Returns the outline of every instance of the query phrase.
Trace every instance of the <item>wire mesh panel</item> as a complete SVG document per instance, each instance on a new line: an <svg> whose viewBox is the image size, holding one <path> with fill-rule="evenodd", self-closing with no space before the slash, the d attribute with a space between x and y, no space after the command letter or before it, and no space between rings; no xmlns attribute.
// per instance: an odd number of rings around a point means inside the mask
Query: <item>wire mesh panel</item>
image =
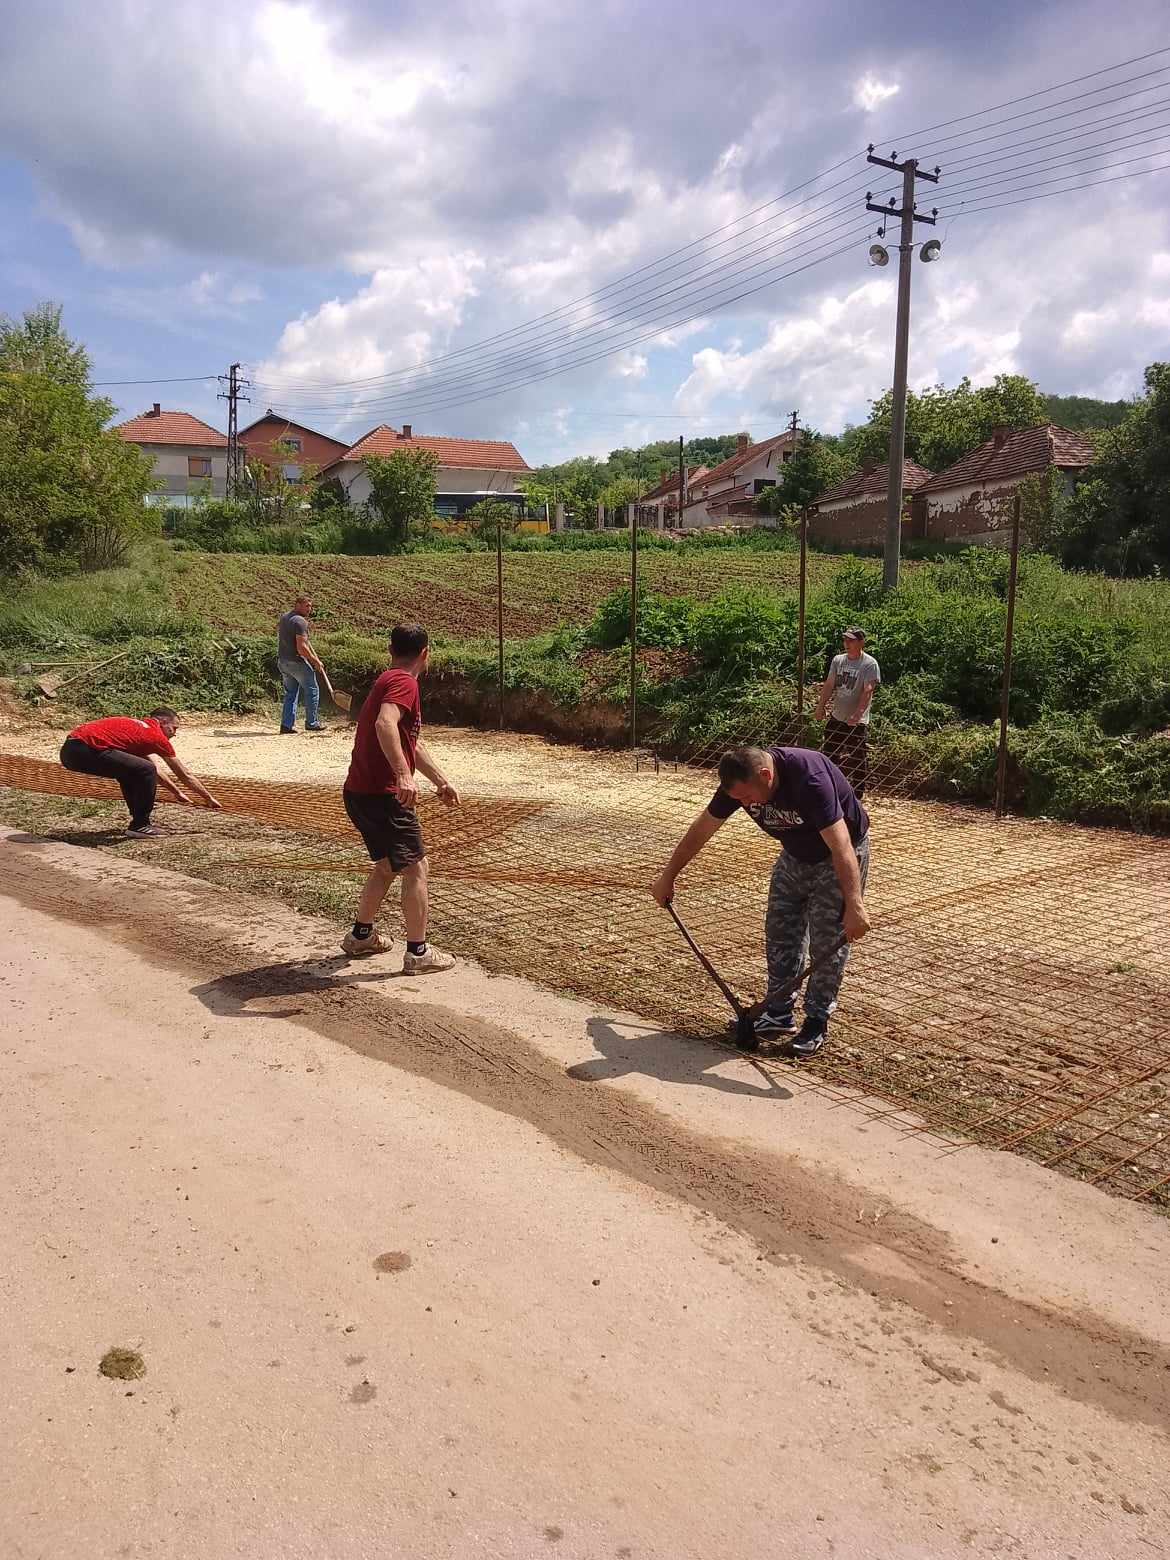
<svg viewBox="0 0 1170 1560"><path fill-rule="evenodd" d="M870 800L872 855L867 901L875 929L852 953L828 1047L796 1073L782 1059L765 1057L760 1064L931 1132L1013 1149L1125 1195L1170 1203L1170 978L1164 953L1164 929L1170 909L1170 840L1031 820L882 793ZM648 893L648 885L713 789L714 776L696 768L633 773L628 783L592 799L587 789L546 801L475 795L454 811L423 797L419 811L432 856L434 934L491 969L527 976L591 1002L641 1013L671 1031L726 1038L727 1008ZM742 816L731 820L679 880L676 903L697 939L745 999L763 995L762 923L774 844ZM228 812L331 843L306 853L303 838L283 864L269 841L263 865L361 874L366 867L335 788L226 778L209 782ZM0 784L70 796L116 797L113 784L32 759L0 754ZM245 887L250 856L242 843L231 881Z"/></svg>

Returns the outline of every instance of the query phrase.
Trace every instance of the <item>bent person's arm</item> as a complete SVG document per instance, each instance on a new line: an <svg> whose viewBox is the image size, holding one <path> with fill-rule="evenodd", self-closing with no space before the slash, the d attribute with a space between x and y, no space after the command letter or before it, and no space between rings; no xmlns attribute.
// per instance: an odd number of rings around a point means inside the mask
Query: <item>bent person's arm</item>
<svg viewBox="0 0 1170 1560"><path fill-rule="evenodd" d="M456 806L460 800L458 791L445 777L421 741L416 744L415 760L417 769L434 784L440 799Z"/></svg>
<svg viewBox="0 0 1170 1560"><path fill-rule="evenodd" d="M317 672L324 676L325 672L324 666L316 654L311 645L307 634L302 633L296 635L295 643L297 654L315 668Z"/></svg>
<svg viewBox="0 0 1170 1560"><path fill-rule="evenodd" d="M203 798L207 805L215 809L221 809L222 804L207 789L198 779L191 774L177 757L164 755L164 761L181 780ZM167 778L160 773L160 779L164 785L171 785Z"/></svg>
<svg viewBox="0 0 1170 1560"><path fill-rule="evenodd" d="M663 907L670 903L674 893L675 882L684 869L704 847L726 820L713 816L708 809L704 809L693 822L680 841L662 871L651 885L651 892L656 901Z"/></svg>
<svg viewBox="0 0 1170 1560"><path fill-rule="evenodd" d="M839 820L819 832L830 849L834 870L842 892L844 903L842 929L849 942L858 941L866 935L871 925L864 904L858 859L844 819Z"/></svg>
<svg viewBox="0 0 1170 1560"><path fill-rule="evenodd" d="M417 784L409 765L401 742L400 723L407 712L402 706L392 702L383 703L377 717L375 728L380 746L390 765L395 778L397 799L405 807L412 808L416 805L418 791Z"/></svg>

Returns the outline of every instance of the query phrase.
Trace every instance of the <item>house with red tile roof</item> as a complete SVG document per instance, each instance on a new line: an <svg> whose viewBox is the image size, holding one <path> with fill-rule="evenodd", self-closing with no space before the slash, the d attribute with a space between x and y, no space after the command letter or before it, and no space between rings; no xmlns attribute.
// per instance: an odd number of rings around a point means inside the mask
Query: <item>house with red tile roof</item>
<svg viewBox="0 0 1170 1560"><path fill-rule="evenodd" d="M1023 429L998 428L985 443L924 484L919 490L918 499L925 507L923 535L933 540L960 540L983 544L1004 542L1010 530L1014 495L1021 482L1032 476L1044 476L1055 468L1067 491L1071 491L1079 474L1096 459L1095 445L1086 435L1049 423Z"/></svg>
<svg viewBox="0 0 1170 1560"><path fill-rule="evenodd" d="M184 506L207 493L216 498L225 497L227 476L227 438L223 433L186 412L163 410L158 402L153 408L116 426L113 431L128 442L134 443L153 458L157 488L148 503Z"/></svg>
<svg viewBox="0 0 1170 1560"><path fill-rule="evenodd" d="M444 518L456 518L482 499L501 498L521 506L524 500L516 480L531 469L510 442L415 434L410 423L397 430L385 424L370 431L320 472L320 480L339 479L353 505L365 503L370 495L370 483L362 462L367 455L387 456L402 449L426 449L435 452L440 463L436 474L435 513Z"/></svg>
<svg viewBox="0 0 1170 1560"><path fill-rule="evenodd" d="M246 462L260 462L289 481L299 481L306 465L318 470L342 458L349 446L347 441L338 440L285 417L269 407L264 415L240 431L238 437Z"/></svg>
<svg viewBox="0 0 1170 1560"><path fill-rule="evenodd" d="M810 503L809 536L812 541L838 544L876 544L884 542L889 465L866 461L860 469L820 494ZM903 464L904 515L908 510L913 524L917 512L914 506L915 495L932 479L934 473L907 459Z"/></svg>
<svg viewBox="0 0 1170 1560"><path fill-rule="evenodd" d="M657 484L639 498L638 505L642 513L639 518L641 524L656 526L660 528L671 527L677 524L679 473L677 468L665 473ZM694 484L708 472L706 465L687 466L687 485L688 493Z"/></svg>
<svg viewBox="0 0 1170 1560"><path fill-rule="evenodd" d="M755 444L745 432L738 435L736 453L707 471L688 487L688 501L683 510L681 524L684 529L709 526L739 520L751 523L755 516L754 499L766 488L775 485L784 462L791 458L803 435L787 431Z"/></svg>

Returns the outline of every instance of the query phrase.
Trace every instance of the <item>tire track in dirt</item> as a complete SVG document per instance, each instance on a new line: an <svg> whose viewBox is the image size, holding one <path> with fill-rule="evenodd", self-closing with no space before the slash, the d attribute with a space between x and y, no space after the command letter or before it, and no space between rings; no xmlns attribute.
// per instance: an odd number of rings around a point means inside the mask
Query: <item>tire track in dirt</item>
<svg viewBox="0 0 1170 1560"><path fill-rule="evenodd" d="M109 886L46 861L28 844L2 847L5 895L60 920L101 929L152 963L196 978L195 993L218 1014L283 1016L369 1059L390 1064L531 1124L584 1162L609 1169L712 1216L754 1241L767 1261L801 1260L877 1297L905 1304L942 1329L977 1342L1006 1365L1076 1401L1101 1408L1123 1421L1170 1427L1170 1349L1085 1311L1067 1311L1011 1298L959 1271L945 1233L895 1208L874 1232L857 1226L855 1189L782 1153L765 1153L696 1132L619 1088L578 1082L523 1037L508 1029L428 1005L397 1005L388 997L314 971L309 960L253 965L248 929L269 919L272 907L189 878L164 885L152 873L149 893L128 901L122 884Z"/></svg>

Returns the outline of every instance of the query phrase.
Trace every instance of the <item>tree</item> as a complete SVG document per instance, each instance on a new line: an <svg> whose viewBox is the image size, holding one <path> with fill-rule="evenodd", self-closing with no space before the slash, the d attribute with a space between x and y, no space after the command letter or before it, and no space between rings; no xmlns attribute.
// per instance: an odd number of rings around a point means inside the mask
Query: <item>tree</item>
<svg viewBox="0 0 1170 1560"><path fill-rule="evenodd" d="M951 390L940 384L926 389L920 396L910 392L907 397L905 456L934 472L941 472L990 438L997 427L1024 428L1046 421L1045 402L1031 382L1019 375L998 375L991 386L974 389L966 376ZM868 458L878 464L888 461L892 395L890 391L871 404L871 414L867 424L847 430L840 443L857 465Z"/></svg>
<svg viewBox="0 0 1170 1560"><path fill-rule="evenodd" d="M271 446L279 464L273 465L261 460L248 461L245 466L245 490L253 521L257 523L280 523L300 519L310 503L314 493L313 482L319 468L309 463L302 463L294 446L282 440L275 440ZM300 466L300 476L292 480L284 475L283 462L294 462Z"/></svg>
<svg viewBox="0 0 1170 1560"><path fill-rule="evenodd" d="M20 323L5 315L0 316L0 371L23 371L41 375L54 384L76 386L88 392L91 367L86 349L67 335L61 325L62 307L49 301L25 312Z"/></svg>
<svg viewBox="0 0 1170 1560"><path fill-rule="evenodd" d="M1118 426L1124 419L1133 403L1125 400L1107 401L1074 395L1070 396L1044 395L1042 399L1047 420L1074 431L1097 431Z"/></svg>
<svg viewBox="0 0 1170 1560"><path fill-rule="evenodd" d="M1145 370L1146 395L1131 405L1122 424L1102 435L1099 456L1064 507L1058 534L1050 544L1069 566L1102 569L1115 574L1140 574L1170 568L1170 363L1154 363Z"/></svg>
<svg viewBox="0 0 1170 1560"><path fill-rule="evenodd" d="M855 463L819 434L806 430L789 460L782 465L775 488L766 490L757 497L757 509L763 513L775 515L793 506L799 508L811 503L818 495L842 480L855 468Z"/></svg>
<svg viewBox="0 0 1170 1560"><path fill-rule="evenodd" d="M156 486L151 458L104 426L115 410L109 400L88 397L80 384L58 381L35 371L0 372L0 568L11 573L47 565L75 564L85 568L107 567L122 561L134 536L158 528L158 514L146 506L145 498Z"/></svg>
<svg viewBox="0 0 1170 1560"><path fill-rule="evenodd" d="M400 550L408 540L411 524L421 525L430 522L434 512L435 480L439 462L435 452L422 448L396 449L390 456L367 455L362 461L371 489L368 506L374 521L371 528L388 550Z"/></svg>
<svg viewBox="0 0 1170 1560"><path fill-rule="evenodd" d="M608 510L612 512L621 510L630 503L635 503L646 490L646 483L629 476L623 476L609 482L600 492L597 500Z"/></svg>
<svg viewBox="0 0 1170 1560"><path fill-rule="evenodd" d="M472 533L479 538L494 545L501 528L504 535L509 535L517 529L521 515L517 506L505 500L488 498L478 502L467 510L462 518L469 523Z"/></svg>

